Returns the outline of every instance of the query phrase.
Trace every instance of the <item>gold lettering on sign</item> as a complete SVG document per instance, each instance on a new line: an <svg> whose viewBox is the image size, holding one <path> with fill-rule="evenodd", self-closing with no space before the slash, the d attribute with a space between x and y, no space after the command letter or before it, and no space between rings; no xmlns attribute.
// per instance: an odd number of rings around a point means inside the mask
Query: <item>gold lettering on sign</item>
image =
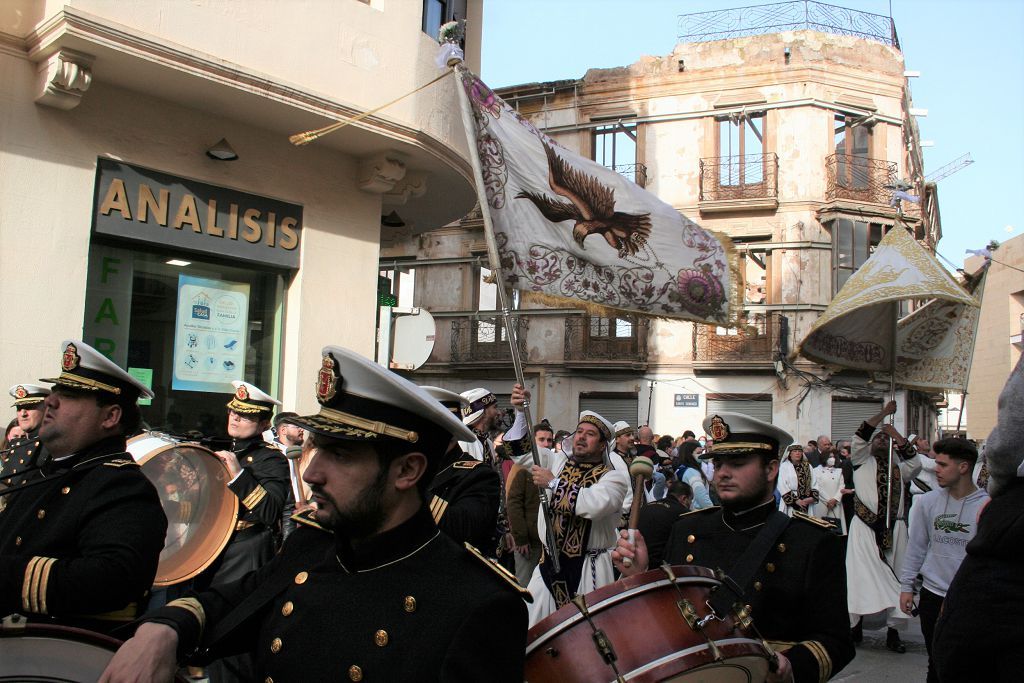
<svg viewBox="0 0 1024 683"><path fill-rule="evenodd" d="M173 227L180 230L185 223L189 224L194 232L201 233L202 229L198 215L198 210L195 199L190 193L183 196L174 220Z"/></svg>
<svg viewBox="0 0 1024 683"><path fill-rule="evenodd" d="M279 226L281 237L278 246L287 250L294 250L298 244L298 234L295 228L297 224L297 219L290 217L286 217L281 222Z"/></svg>
<svg viewBox="0 0 1024 683"><path fill-rule="evenodd" d="M236 203L232 203L231 202L229 212L228 237L233 240L237 240L238 236L238 212L239 208Z"/></svg>
<svg viewBox="0 0 1024 683"><path fill-rule="evenodd" d="M149 214L151 212L159 225L166 227L168 218L169 190L165 189L159 189L159 200L155 197L151 188L145 184L139 184L137 212L138 210L137 220L144 223L148 222Z"/></svg>
<svg viewBox="0 0 1024 683"><path fill-rule="evenodd" d="M266 224L267 226L265 244L270 247L274 247L275 242L276 222L276 213L272 211L268 212Z"/></svg>
<svg viewBox="0 0 1024 683"><path fill-rule="evenodd" d="M243 215L243 222L247 232L242 235L245 240L251 243L256 243L260 242L262 235L262 229L260 225L257 221L261 214L259 210L250 208L245 211Z"/></svg>
<svg viewBox="0 0 1024 683"><path fill-rule="evenodd" d="M224 233L224 229L216 225L217 211L217 203L215 199L208 199L207 216L207 224L206 231L210 236L223 237Z"/></svg>
<svg viewBox="0 0 1024 683"><path fill-rule="evenodd" d="M123 180L116 178L111 181L111 183L104 200L100 208L101 215L108 215L115 210L120 212L125 220L131 220L132 216L127 197L127 194Z"/></svg>

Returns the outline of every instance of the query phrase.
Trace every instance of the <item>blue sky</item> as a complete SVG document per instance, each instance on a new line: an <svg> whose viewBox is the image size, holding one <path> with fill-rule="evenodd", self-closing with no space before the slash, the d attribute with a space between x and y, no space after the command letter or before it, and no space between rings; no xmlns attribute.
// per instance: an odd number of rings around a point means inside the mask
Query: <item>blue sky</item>
<svg viewBox="0 0 1024 683"><path fill-rule="evenodd" d="M960 266L967 248L981 248L991 240L1004 241L1024 232L1024 204L1020 200L1024 183L1024 0L892 0L891 9L908 69L922 72L911 84L915 106L928 109L928 116L918 119L922 140L933 140L936 146L924 149L926 174L969 152L976 163L938 183L943 233L937 252ZM626 66L646 55L668 55L676 43L678 15L770 3L744 0L485 0L482 76L491 87L581 77L588 68ZM888 16L889 0L832 0L831 4Z"/></svg>

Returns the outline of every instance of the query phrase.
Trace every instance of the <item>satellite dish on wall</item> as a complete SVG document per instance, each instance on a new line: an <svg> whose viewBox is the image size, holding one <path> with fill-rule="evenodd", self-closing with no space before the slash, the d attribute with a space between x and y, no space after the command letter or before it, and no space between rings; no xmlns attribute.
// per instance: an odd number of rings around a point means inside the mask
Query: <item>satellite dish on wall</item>
<svg viewBox="0 0 1024 683"><path fill-rule="evenodd" d="M416 370L427 361L434 347L436 331L435 321L430 313L423 308L401 309L391 309L395 314L393 318L393 325L391 334L393 342L389 368L401 370Z"/></svg>

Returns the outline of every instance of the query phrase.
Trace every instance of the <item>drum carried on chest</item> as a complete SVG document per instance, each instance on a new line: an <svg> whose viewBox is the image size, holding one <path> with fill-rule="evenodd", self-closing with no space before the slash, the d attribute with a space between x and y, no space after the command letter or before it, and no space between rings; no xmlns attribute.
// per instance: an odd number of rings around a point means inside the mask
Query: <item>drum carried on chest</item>
<svg viewBox="0 0 1024 683"><path fill-rule="evenodd" d="M228 471L213 452L198 444L178 441L164 434L146 433L129 439L127 449L157 490L168 521L166 542L160 557L154 585L158 587L170 586L194 577L214 562L229 541L235 526L239 500L226 485L229 480Z"/></svg>
<svg viewBox="0 0 1024 683"><path fill-rule="evenodd" d="M58 625L29 623L9 617L0 624L0 681L23 681L65 683L93 683L99 679L121 642L115 638L84 629ZM181 677L175 677L176 683L185 683Z"/></svg>
<svg viewBox="0 0 1024 683"><path fill-rule="evenodd" d="M760 683L767 675L773 654L754 633L748 618L741 622L733 615L707 619L702 626L696 625L711 612L706 603L719 581L711 570L701 566L667 566L623 579L578 598L533 626L528 633L525 672L528 683L590 683L621 680L643 683L671 682Z"/></svg>

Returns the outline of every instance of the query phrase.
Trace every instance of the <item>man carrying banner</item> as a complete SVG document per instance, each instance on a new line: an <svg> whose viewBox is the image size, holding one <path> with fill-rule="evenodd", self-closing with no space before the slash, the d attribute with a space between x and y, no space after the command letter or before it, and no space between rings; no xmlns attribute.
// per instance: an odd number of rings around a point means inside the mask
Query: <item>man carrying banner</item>
<svg viewBox="0 0 1024 683"><path fill-rule="evenodd" d="M559 453L546 449L538 449L542 465L532 465L531 472L534 484L550 492L555 549L546 548L544 552L557 552L560 572L556 575L546 554L534 571L528 589L534 597L529 620L532 626L579 594L584 594L615 581L609 550L615 545L624 500L630 488L628 473L613 466L610 459L610 448L614 435L612 424L593 411L583 411L580 415L571 454ZM512 405L518 408L529 398L529 392L517 384L512 391ZM528 465L532 460L532 454L527 452L516 456L517 464ZM546 522L540 514L539 537L546 538ZM513 426L508 435L509 441L514 441Z"/></svg>
<svg viewBox="0 0 1024 683"><path fill-rule="evenodd" d="M851 459L855 468L855 513L849 529L846 563L849 588L848 597L850 620L854 641L859 643L862 636L861 617L887 611L887 648L901 654L907 651L897 629L902 629L908 616L899 607L900 584L897 576L902 566L908 538L907 525L908 503L904 485L920 471L919 457L911 444L890 424L883 425L877 434L876 430L884 418L895 413L897 408L896 401L889 401L879 413L863 423L853 438ZM888 473L890 438L894 454L892 471Z"/></svg>

